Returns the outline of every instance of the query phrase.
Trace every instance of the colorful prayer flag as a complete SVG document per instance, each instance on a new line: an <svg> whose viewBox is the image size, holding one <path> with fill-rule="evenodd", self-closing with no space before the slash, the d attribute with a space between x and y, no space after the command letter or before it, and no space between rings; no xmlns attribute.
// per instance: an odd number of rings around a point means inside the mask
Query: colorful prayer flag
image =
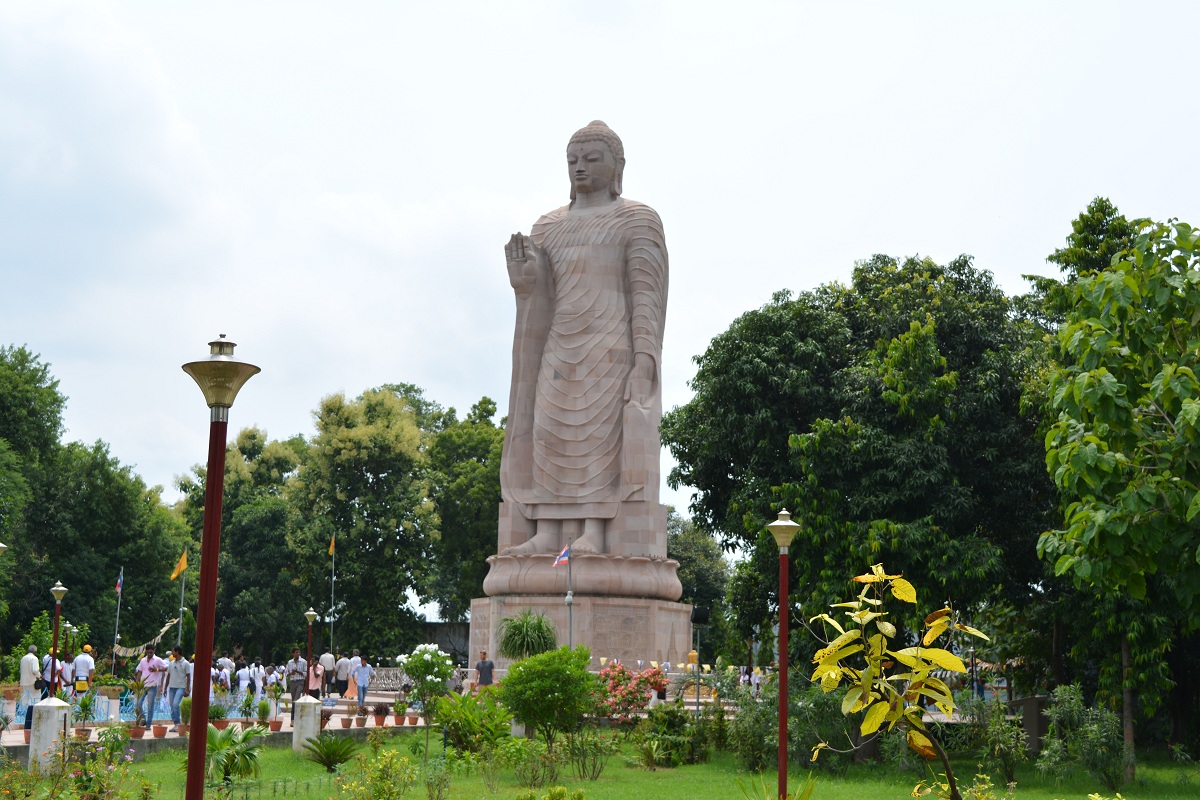
<svg viewBox="0 0 1200 800"><path fill-rule="evenodd" d="M170 580L174 581L177 577L185 571L188 565L187 558L187 550L185 549L173 572L170 577Z"/></svg>

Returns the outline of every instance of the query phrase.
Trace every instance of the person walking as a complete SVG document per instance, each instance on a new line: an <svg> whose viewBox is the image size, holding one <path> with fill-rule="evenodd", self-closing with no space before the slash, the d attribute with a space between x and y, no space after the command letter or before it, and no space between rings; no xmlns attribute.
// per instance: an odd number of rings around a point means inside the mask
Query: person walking
<svg viewBox="0 0 1200 800"><path fill-rule="evenodd" d="M336 657L327 649L319 657L318 662L322 668L325 679L323 683L322 694L326 697L330 694L335 676Z"/></svg>
<svg viewBox="0 0 1200 800"><path fill-rule="evenodd" d="M82 695L91 689L95 671L95 662L92 653L92 647L84 643L81 653L74 658L74 670L75 690L77 695Z"/></svg>
<svg viewBox="0 0 1200 800"><path fill-rule="evenodd" d="M351 668L351 662L344 654L340 654L335 664L334 677L335 691L338 697L344 697L348 691Z"/></svg>
<svg viewBox="0 0 1200 800"><path fill-rule="evenodd" d="M366 694L371 679L375 676L375 669L370 665L367 657L362 656L358 667L353 670L353 676L357 685L357 692L358 704L360 708L364 707L366 702Z"/></svg>
<svg viewBox="0 0 1200 800"><path fill-rule="evenodd" d="M166 662L155 654L155 645L147 644L145 650L145 654L134 669L145 685L145 693L139 701L137 707L142 710L144 720L146 725L152 725L161 683L164 675L169 670Z"/></svg>
<svg viewBox="0 0 1200 800"><path fill-rule="evenodd" d="M20 660L19 680L21 691L21 702L25 707L25 715L24 726L27 730L32 728L32 707L37 701L37 696L40 692L40 688L37 684L41 680L36 645L29 645L27 653Z"/></svg>
<svg viewBox="0 0 1200 800"><path fill-rule="evenodd" d="M292 659L285 664L285 676L291 701L291 718L294 724L296 703L303 692L307 671L307 661L300 654L300 647L295 647L292 651Z"/></svg>
<svg viewBox="0 0 1200 800"><path fill-rule="evenodd" d="M171 731L176 731L181 723L180 705L183 698L191 695L191 665L183 654L181 647L177 646L173 648L167 672L167 690L170 713L173 724Z"/></svg>
<svg viewBox="0 0 1200 800"><path fill-rule="evenodd" d="M480 661L475 665L476 675L476 686L479 687L493 685L494 675L494 662L488 659L487 651L480 651Z"/></svg>

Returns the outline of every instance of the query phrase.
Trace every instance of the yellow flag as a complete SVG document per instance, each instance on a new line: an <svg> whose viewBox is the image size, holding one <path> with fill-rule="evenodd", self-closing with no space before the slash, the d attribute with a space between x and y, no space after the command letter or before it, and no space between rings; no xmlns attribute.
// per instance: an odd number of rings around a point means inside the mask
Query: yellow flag
<svg viewBox="0 0 1200 800"><path fill-rule="evenodd" d="M335 546L335 540L336 536L335 534L331 537L331 541L329 546L328 553L330 556L334 556Z"/></svg>
<svg viewBox="0 0 1200 800"><path fill-rule="evenodd" d="M187 551L185 550L182 555L169 579L173 581L188 567L187 556Z"/></svg>

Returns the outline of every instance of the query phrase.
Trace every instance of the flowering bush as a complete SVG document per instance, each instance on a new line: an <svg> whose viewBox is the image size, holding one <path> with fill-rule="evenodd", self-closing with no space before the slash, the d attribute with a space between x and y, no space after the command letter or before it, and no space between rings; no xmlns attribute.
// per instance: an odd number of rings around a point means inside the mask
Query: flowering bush
<svg viewBox="0 0 1200 800"><path fill-rule="evenodd" d="M614 722L621 724L630 723L645 710L649 701L650 693L665 690L667 683L666 675L658 668L650 668L638 673L633 673L620 662L612 662L600 671L599 676L605 690L599 704L599 712Z"/></svg>
<svg viewBox="0 0 1200 800"><path fill-rule="evenodd" d="M421 704L422 709L428 716L432 699L445 692L447 680L454 674L455 668L451 657L434 644L421 644L416 646L411 654L397 656L396 660L413 686L410 695L415 694ZM428 754L428 746L429 726L426 726L426 754Z"/></svg>

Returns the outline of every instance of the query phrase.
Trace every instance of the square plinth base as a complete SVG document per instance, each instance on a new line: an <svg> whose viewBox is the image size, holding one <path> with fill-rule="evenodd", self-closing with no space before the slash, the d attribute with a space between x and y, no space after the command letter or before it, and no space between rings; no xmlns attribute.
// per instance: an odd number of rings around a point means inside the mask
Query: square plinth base
<svg viewBox="0 0 1200 800"><path fill-rule="evenodd" d="M507 669L511 661L499 657L497 628L502 618L515 616L526 609L545 614L557 631L559 645L587 645L592 653L592 669L600 669L599 658L619 659L632 670L639 659L647 669L651 661L674 664L686 661L691 647L691 605L661 600L617 597L575 596L572 613L573 633L568 635L568 610L563 596L531 595L505 595L474 599L471 605L470 628L471 664L477 659L480 650L486 650L499 669Z"/></svg>

